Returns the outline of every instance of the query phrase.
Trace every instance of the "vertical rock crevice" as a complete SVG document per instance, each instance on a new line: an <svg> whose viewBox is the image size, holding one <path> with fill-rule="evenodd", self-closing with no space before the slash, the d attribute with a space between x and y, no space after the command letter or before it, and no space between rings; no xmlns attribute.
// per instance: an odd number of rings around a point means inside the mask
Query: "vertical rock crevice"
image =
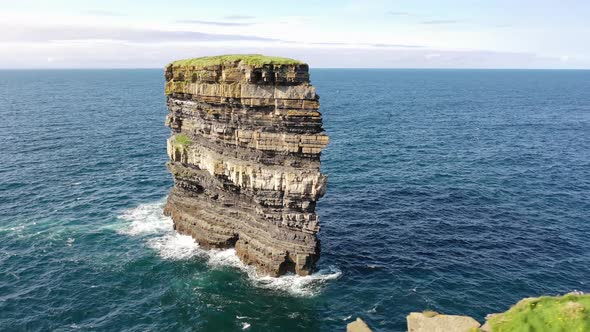
<svg viewBox="0 0 590 332"><path fill-rule="evenodd" d="M235 247L237 254L243 262L256 266L260 273L276 276L288 273L307 275L313 271L320 254L318 238L319 222L315 210L316 202L325 192L326 178L320 171L320 153L329 141L323 130L318 95L309 81L308 65L292 59L251 55L229 55L176 61L168 65L165 70L167 103L169 112L166 122L173 132L166 144L170 160L167 165L174 178L175 184L169 194L164 213L172 217L177 232L190 235L202 246L208 248L224 248Z"/></svg>

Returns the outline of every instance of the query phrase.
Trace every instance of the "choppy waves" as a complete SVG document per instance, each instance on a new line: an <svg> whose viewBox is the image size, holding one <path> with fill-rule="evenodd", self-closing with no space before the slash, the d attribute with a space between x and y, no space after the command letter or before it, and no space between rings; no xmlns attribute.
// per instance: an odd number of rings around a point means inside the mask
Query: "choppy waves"
<svg viewBox="0 0 590 332"><path fill-rule="evenodd" d="M331 280L335 280L341 276L341 271L333 266L328 266L309 276L285 275L277 278L259 275L253 267L243 264L237 256L234 249L218 250L207 250L200 248L191 236L178 234L173 230L171 218L163 215L164 200L152 203L142 204L125 211L118 217L126 222L118 231L118 234L135 237L141 237L145 239L147 246L155 250L162 259L171 260L202 259L211 269L232 267L241 271L247 276L249 281L253 286L286 293L296 296L313 296L321 292L322 286Z"/></svg>
<svg viewBox="0 0 590 332"><path fill-rule="evenodd" d="M405 331L407 312L426 309L470 315L482 320L487 313L504 311L522 297L566 293L576 289L589 293L590 257L590 201L587 197L590 190L590 71L371 70L318 70L313 70L314 84L322 95L322 115L332 143L322 154L322 171L329 175L329 189L316 208L321 220L322 264L326 270L308 277L267 278L255 275L237 260L233 251L204 251L189 238L173 233L171 220L161 215L162 199L173 183L164 165L167 160L165 142L171 131L161 125L165 112L161 70L0 71L0 215L0 331L67 331L75 329L98 331L174 330L233 331L339 331L351 319L359 315L379 331Z"/></svg>

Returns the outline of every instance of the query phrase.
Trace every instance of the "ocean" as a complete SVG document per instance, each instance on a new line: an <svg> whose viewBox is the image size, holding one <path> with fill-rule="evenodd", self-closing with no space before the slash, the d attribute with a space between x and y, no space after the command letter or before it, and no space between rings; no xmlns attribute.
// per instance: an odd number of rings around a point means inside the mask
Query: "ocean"
<svg viewBox="0 0 590 332"><path fill-rule="evenodd" d="M171 220L162 215L162 207L173 180L165 167L166 115L163 70L47 70L0 71L0 331L339 331L359 316L376 331L405 331L405 316L412 311L435 310L443 313L472 315L481 321L486 314L503 311L522 297L590 290L590 71L526 70L445 70L311 69L311 79L319 93L325 128L332 140L322 156L322 171L328 175L327 195L318 202L322 255L317 273L307 277L263 278L238 261L233 250L205 251L187 237L173 233Z"/></svg>

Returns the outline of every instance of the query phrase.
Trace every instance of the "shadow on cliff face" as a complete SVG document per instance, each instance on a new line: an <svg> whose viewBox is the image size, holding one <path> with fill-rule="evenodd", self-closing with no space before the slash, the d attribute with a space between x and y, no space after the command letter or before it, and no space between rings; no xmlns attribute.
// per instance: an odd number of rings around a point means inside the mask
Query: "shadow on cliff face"
<svg viewBox="0 0 590 332"><path fill-rule="evenodd" d="M280 275L284 275L288 273L290 273L294 274L295 272L295 264L291 259L288 253L285 258L285 261L279 265L279 273Z"/></svg>

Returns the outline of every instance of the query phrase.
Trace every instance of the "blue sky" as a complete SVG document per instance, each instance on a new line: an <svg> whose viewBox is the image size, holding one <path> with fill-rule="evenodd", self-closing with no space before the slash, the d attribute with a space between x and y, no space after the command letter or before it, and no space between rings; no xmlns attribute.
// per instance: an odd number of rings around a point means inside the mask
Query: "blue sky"
<svg viewBox="0 0 590 332"><path fill-rule="evenodd" d="M464 68L590 68L590 1L574 0L551 1L545 0L487 0L436 0L272 1L199 1L177 0L158 1L112 0L47 0L0 1L0 68L160 68L173 59L228 53L259 53L293 57L306 61L315 67Z"/></svg>

